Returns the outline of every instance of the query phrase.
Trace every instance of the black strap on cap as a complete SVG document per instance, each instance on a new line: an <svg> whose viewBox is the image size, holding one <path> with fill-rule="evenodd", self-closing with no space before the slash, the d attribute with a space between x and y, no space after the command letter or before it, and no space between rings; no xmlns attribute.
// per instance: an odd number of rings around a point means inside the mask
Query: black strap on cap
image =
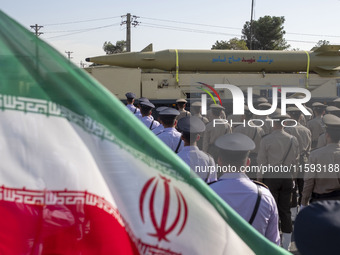
<svg viewBox="0 0 340 255"><path fill-rule="evenodd" d="M256 185L258 193L257 195L257 199L255 204L253 212L249 221L248 220L249 224L252 224L256 216L257 212L259 208L260 202L261 202L262 192L259 185Z"/></svg>

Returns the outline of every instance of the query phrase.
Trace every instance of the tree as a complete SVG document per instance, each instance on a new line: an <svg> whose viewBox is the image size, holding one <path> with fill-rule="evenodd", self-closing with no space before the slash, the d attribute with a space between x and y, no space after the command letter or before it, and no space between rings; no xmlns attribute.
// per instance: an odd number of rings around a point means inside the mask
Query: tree
<svg viewBox="0 0 340 255"><path fill-rule="evenodd" d="M245 41L241 39L239 39L235 37L235 38L230 39L229 41L225 41L221 40L222 41L216 41L216 42L212 47L211 49L219 49L236 50L248 50L248 48Z"/></svg>
<svg viewBox="0 0 340 255"><path fill-rule="evenodd" d="M330 42L326 40L319 40L318 43L313 47L320 47L324 45L330 45Z"/></svg>
<svg viewBox="0 0 340 255"><path fill-rule="evenodd" d="M283 37L285 33L283 25L285 17L265 16L258 19L252 22L252 40L250 38L250 23L248 20L245 24L242 31L243 36L242 37L246 42L248 48L259 50L284 50L290 47L290 46ZM251 40L252 42L252 47L250 47Z"/></svg>
<svg viewBox="0 0 340 255"><path fill-rule="evenodd" d="M104 43L103 48L103 50L107 53L105 54L110 54L121 53L125 51L126 51L126 41L122 40L116 42L116 45L114 45L109 41Z"/></svg>

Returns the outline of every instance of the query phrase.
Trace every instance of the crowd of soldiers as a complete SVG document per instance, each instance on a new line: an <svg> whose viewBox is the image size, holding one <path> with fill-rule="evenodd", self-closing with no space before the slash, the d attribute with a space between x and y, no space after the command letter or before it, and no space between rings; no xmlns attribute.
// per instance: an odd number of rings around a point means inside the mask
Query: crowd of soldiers
<svg viewBox="0 0 340 255"><path fill-rule="evenodd" d="M156 109L157 120L151 115L155 105L145 98L138 98L138 107L134 106L136 94L130 92L126 94L127 100L127 106L152 132L175 152L201 178L223 199L257 230L271 241L289 250L294 223L298 213L313 202L322 201L335 201L340 199L340 99L335 99L329 106L317 101L312 104L312 109L304 106L311 115L304 115L299 108L293 106L287 107L287 114L282 114L279 108L271 115L254 116L245 104L244 109L244 115L226 115L226 109L218 103L212 104L205 117L201 115L201 101L191 102L190 111L186 110L187 99L180 99L176 101L177 108L161 106ZM266 98L258 98L255 107L260 110L266 110L272 107ZM269 169L278 169L281 171L266 171ZM224 120L217 125L215 120ZM283 126L283 121L292 124ZM253 171L244 171L249 168ZM264 166L267 170L263 172Z"/></svg>

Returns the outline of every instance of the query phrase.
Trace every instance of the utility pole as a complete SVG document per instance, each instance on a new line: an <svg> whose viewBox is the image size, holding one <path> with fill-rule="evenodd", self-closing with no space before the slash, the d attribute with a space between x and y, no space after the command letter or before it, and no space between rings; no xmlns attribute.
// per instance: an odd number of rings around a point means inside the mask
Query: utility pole
<svg viewBox="0 0 340 255"><path fill-rule="evenodd" d="M253 49L252 44L253 44L252 40L252 36L253 30L252 32L253 20L253 12L254 0L252 0L251 9L251 13L250 28L250 50L251 50Z"/></svg>
<svg viewBox="0 0 340 255"><path fill-rule="evenodd" d="M68 56L69 61L71 58L71 54L74 52L69 51L65 51L65 52Z"/></svg>
<svg viewBox="0 0 340 255"><path fill-rule="evenodd" d="M42 26L40 26L37 24L29 26L31 27L31 30L32 28L35 32L35 34L37 37L41 35L42 33L43 35L43 32L39 32L40 29L44 27Z"/></svg>
<svg viewBox="0 0 340 255"><path fill-rule="evenodd" d="M122 25L126 24L126 48L127 52L131 52L131 25L133 25L135 27L140 24L139 23L137 20L138 16L133 15L133 16L129 13L126 14L128 15L123 15L122 18L125 18L126 16L126 21L122 21L121 24Z"/></svg>
<svg viewBox="0 0 340 255"><path fill-rule="evenodd" d="M80 66L81 68L85 68L86 64L82 61L80 61Z"/></svg>

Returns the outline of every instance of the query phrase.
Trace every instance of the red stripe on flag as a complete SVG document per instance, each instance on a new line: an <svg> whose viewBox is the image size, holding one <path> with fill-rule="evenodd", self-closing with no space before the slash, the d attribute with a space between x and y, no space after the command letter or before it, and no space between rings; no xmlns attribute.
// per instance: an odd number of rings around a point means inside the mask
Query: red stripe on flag
<svg viewBox="0 0 340 255"><path fill-rule="evenodd" d="M134 243L134 237L129 236L130 232L122 224L122 219L118 211L102 198L86 192L70 191L41 191L21 189L13 189L2 187L1 186L0 213L0 248L1 254L61 254L65 255L72 254L92 255L101 254L139 254ZM49 204L53 196L55 200L53 204ZM84 202L80 201L82 197Z"/></svg>

